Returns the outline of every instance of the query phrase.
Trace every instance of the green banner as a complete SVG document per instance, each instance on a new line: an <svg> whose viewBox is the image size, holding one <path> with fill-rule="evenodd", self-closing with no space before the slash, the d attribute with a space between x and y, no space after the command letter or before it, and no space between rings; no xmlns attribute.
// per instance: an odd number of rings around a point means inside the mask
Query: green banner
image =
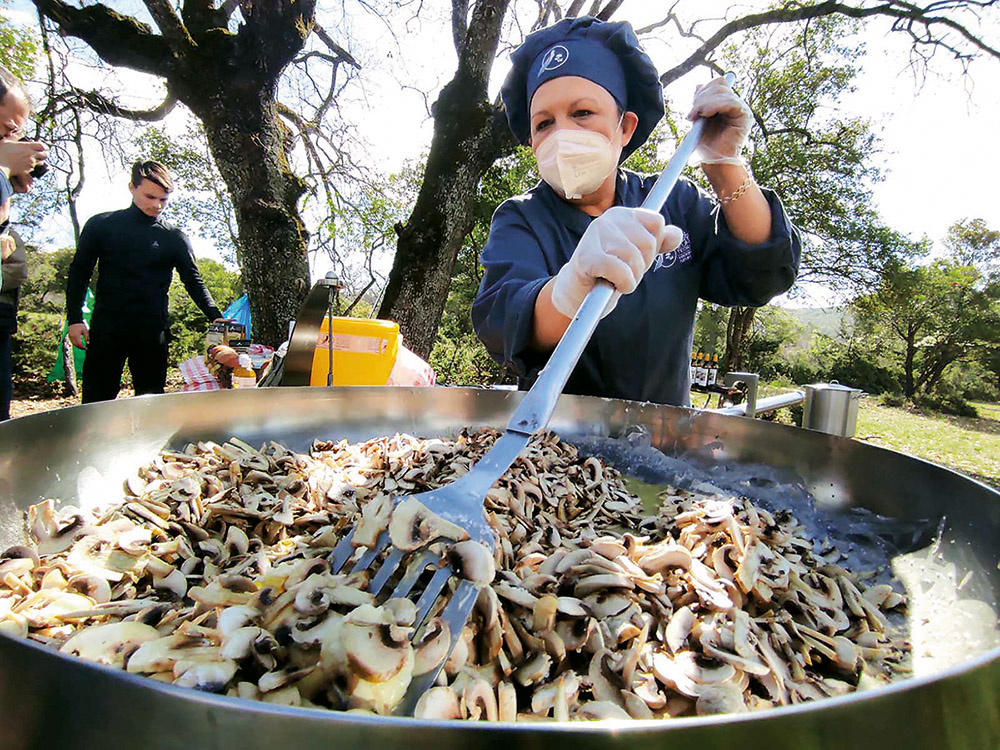
<svg viewBox="0 0 1000 750"><path fill-rule="evenodd" d="M47 376L47 382L62 382L65 378L65 372L63 364L62 347L68 331L68 322L64 322L64 326L60 337L55 359L55 364ZM91 290L88 287L82 310L84 322L89 326L94 300ZM82 378L82 370L86 352L82 349L73 347L74 363L74 369L78 379Z"/></svg>

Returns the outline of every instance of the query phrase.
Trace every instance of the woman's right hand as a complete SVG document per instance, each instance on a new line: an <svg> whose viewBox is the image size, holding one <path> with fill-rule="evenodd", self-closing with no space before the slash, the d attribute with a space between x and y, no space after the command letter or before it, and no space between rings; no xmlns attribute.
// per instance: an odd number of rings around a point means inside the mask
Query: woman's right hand
<svg viewBox="0 0 1000 750"><path fill-rule="evenodd" d="M680 245L683 235L678 227L666 224L660 213L640 208L619 207L610 208L592 222L581 239L571 258L555 277L551 292L552 306L563 315L571 319L598 279L605 279L615 287L616 292L604 313L605 316L614 308L620 295L633 292L658 254L672 251Z"/></svg>

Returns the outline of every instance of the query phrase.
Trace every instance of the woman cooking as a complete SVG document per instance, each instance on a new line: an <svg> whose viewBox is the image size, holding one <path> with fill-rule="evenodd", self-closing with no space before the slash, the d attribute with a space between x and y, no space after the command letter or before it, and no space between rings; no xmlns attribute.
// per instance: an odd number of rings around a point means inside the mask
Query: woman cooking
<svg viewBox="0 0 1000 750"><path fill-rule="evenodd" d="M542 182L526 194L504 202L495 213L482 258L485 273L471 312L476 332L494 359L516 372L522 388L531 384L597 278L610 280L617 292L566 386L566 392L680 405L688 405L693 324L699 298L723 305L761 306L790 287L799 268L800 240L775 194L756 185L740 156L751 125L751 112L722 77L697 89L690 118L711 117L695 155L715 193L714 198L682 177L659 213L638 208L656 179L620 169L620 162L645 142L665 112L658 74L629 25L584 17L567 19L528 36L512 57L513 67L500 90L510 127L517 139L533 148Z"/></svg>

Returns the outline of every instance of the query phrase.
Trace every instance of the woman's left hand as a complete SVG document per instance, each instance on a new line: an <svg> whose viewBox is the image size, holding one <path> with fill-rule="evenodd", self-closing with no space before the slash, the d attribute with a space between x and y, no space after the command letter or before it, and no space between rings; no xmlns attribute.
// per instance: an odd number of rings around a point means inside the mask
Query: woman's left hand
<svg viewBox="0 0 1000 750"><path fill-rule="evenodd" d="M719 77L697 88L692 108L687 119L694 121L700 118L707 118L704 131L694 155L694 163L709 164L727 163L742 164L741 151L747 140L752 123L752 113L748 106L733 90L725 78Z"/></svg>

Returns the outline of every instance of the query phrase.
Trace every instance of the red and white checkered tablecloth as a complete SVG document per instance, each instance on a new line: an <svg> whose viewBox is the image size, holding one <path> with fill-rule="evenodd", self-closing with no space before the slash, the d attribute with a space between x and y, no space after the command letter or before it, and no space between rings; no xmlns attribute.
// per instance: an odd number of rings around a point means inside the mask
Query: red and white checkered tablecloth
<svg viewBox="0 0 1000 750"><path fill-rule="evenodd" d="M208 391L221 389L220 383L210 372L202 356L197 356L181 362L178 366L185 382L182 391Z"/></svg>
<svg viewBox="0 0 1000 750"><path fill-rule="evenodd" d="M222 389L220 382L211 373L204 360L204 356L195 356L177 365L185 382L182 391L209 391ZM273 348L259 344L250 344L248 351L252 359L269 359L273 354Z"/></svg>

